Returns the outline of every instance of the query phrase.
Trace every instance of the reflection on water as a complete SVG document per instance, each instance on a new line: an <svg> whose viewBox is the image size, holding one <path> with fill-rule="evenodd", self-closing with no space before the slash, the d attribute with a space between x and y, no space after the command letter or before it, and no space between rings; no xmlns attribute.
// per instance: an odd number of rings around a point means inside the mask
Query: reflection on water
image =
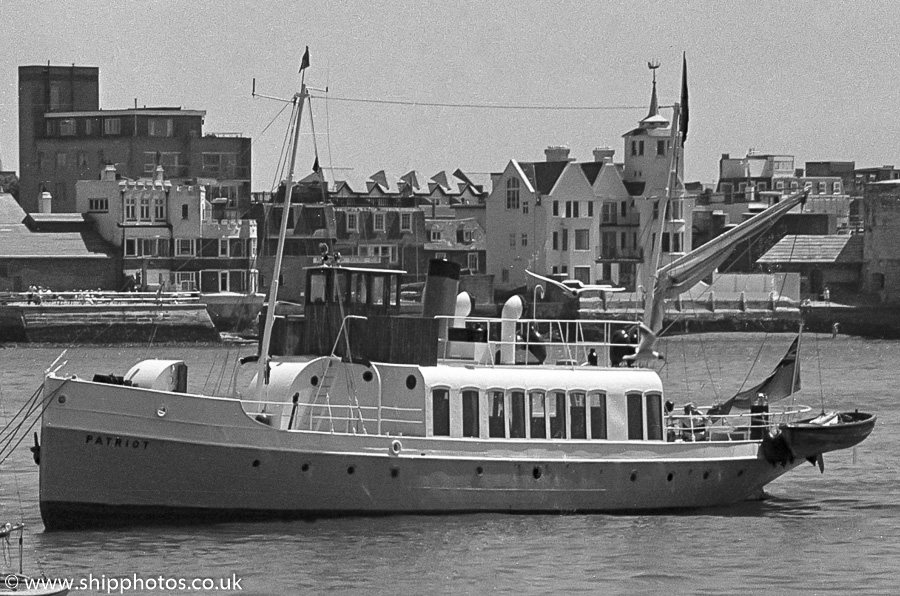
<svg viewBox="0 0 900 596"><path fill-rule="evenodd" d="M880 417L873 435L853 451L827 454L825 474L806 464L769 485L766 499L724 507L662 515L484 515L381 517L74 532L43 533L37 503L37 471L24 444L0 469L0 503L3 519L25 519L31 530L26 538L26 568L64 577L107 576L242 577L243 594L312 593L420 594L425 593L482 594L491 592L617 594L674 593L719 594L850 592L891 593L897 589L896 553L900 547L900 466L884 463L898 461L900 447L894 437L898 422L895 382L900 343L807 335L803 355L803 401L818 410L822 401L830 408L874 410ZM668 360L660 372L671 400L708 404L729 398L747 379L747 369L759 349L760 334L706 334L671 338L663 345ZM228 387L235 357L253 352L253 347L162 347L148 349L104 347L70 349L66 371L88 378L95 372L121 374L143 357L183 358L188 365L191 391ZM59 355L60 348L15 347L0 350L0 404L6 417L17 410L40 382L42 370ZM789 334L771 336L772 347L763 351L749 382L756 382L770 371L791 341Z"/></svg>

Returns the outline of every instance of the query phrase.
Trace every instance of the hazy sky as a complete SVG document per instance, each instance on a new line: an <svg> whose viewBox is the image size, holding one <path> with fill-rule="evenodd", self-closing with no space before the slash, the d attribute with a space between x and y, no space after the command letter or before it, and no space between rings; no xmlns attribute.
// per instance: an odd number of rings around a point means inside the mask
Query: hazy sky
<svg viewBox="0 0 900 596"><path fill-rule="evenodd" d="M808 160L853 160L861 167L900 163L900 65L897 60L900 2L645 2L538 2L493 0L489 2L311 1L168 0L135 2L1 0L3 31L0 37L0 155L5 169L18 168L17 66L38 64L98 66L100 70L101 108L164 105L206 110L206 132L240 132L252 138L254 188L270 188L285 129L286 112L264 133L282 105L250 97L253 77L260 92L288 98L300 85L297 70L305 44L311 47L307 84L329 88L331 97L473 104L567 106L640 106L636 109L581 111L494 110L396 106L313 99L321 163L369 174L384 169L397 175L416 168L429 176L439 169L497 172L511 159L538 160L547 145L566 144L578 160L591 159L592 147L613 146L618 161L623 155L622 135L646 115L650 91L649 59L658 60L660 102L667 105L678 98L682 50L688 57L691 124L686 149L686 179L714 182L721 153L744 155L748 149L796 155L798 167ZM306 135L297 162L304 173L313 162L312 137Z"/></svg>

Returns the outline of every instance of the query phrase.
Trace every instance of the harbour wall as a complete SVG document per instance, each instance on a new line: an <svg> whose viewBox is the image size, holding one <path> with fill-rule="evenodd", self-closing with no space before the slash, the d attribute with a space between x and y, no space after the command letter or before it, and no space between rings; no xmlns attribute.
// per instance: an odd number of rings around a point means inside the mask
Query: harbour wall
<svg viewBox="0 0 900 596"><path fill-rule="evenodd" d="M0 306L0 343L16 342L79 343L127 343L220 342L219 334L203 303L186 304L87 304L83 305L35 304Z"/></svg>

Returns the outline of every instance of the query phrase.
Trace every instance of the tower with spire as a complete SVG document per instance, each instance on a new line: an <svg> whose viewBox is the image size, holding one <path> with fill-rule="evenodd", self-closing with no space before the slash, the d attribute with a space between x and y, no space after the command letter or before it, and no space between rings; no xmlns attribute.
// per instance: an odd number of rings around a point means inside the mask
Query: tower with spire
<svg viewBox="0 0 900 596"><path fill-rule="evenodd" d="M661 197L665 195L671 161L671 122L660 113L657 89L656 72L661 64L652 60L648 66L652 73L652 89L648 115L638 122L638 127L624 134L624 170L623 175L625 182L632 183L633 188L640 190L639 194L646 198L653 197ZM679 162L679 176L683 167Z"/></svg>
<svg viewBox="0 0 900 596"><path fill-rule="evenodd" d="M652 87L649 110L646 116L638 122L638 127L624 134L624 157L623 180L634 202L634 208L639 214L638 243L642 251L642 258L637 268L637 283L646 288L652 283L655 270L654 252L659 245L657 241L661 230L663 235L661 244L662 252L659 265L663 265L679 255L691 249L691 201L684 198L680 190L683 177L683 158L676 165L679 188L674 189L670 206L664 213L662 207L667 196L667 188L672 162L672 122L661 114L657 90L656 71L660 66L659 62L650 61L648 66L652 73ZM665 218L664 224L660 218Z"/></svg>

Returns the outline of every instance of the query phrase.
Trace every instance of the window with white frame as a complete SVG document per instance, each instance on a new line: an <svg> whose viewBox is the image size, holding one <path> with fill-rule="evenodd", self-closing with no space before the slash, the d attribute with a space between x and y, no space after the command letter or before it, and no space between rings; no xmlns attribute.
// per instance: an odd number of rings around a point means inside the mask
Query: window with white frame
<svg viewBox="0 0 900 596"><path fill-rule="evenodd" d="M135 199L132 195L124 198L124 217L125 221L132 221L136 220Z"/></svg>
<svg viewBox="0 0 900 596"><path fill-rule="evenodd" d="M385 213L376 212L373 217L373 228L375 231L384 232L385 230Z"/></svg>
<svg viewBox="0 0 900 596"><path fill-rule="evenodd" d="M613 219L613 214L615 210L615 205L612 203L603 203L601 210L601 220L603 224L608 224L612 223Z"/></svg>
<svg viewBox="0 0 900 596"><path fill-rule="evenodd" d="M197 287L196 280L197 272L175 272L175 283L180 291L195 291Z"/></svg>
<svg viewBox="0 0 900 596"><path fill-rule="evenodd" d="M821 180L818 184L818 194L827 194L827 183Z"/></svg>
<svg viewBox="0 0 900 596"><path fill-rule="evenodd" d="M366 248L367 255L382 258L387 258L389 262L394 263L398 262L398 247L395 245L368 245Z"/></svg>
<svg viewBox="0 0 900 596"><path fill-rule="evenodd" d="M589 245L590 231L587 229L576 229L575 232L575 250L585 251L589 249Z"/></svg>
<svg viewBox="0 0 900 596"><path fill-rule="evenodd" d="M842 190L842 185L841 181L835 181L833 184L833 194L841 194Z"/></svg>
<svg viewBox="0 0 900 596"><path fill-rule="evenodd" d="M432 229L430 232L430 241L433 242L441 241L443 237L442 230L438 229Z"/></svg>
<svg viewBox="0 0 900 596"><path fill-rule="evenodd" d="M150 221L150 197L142 197L139 202L139 221Z"/></svg>
<svg viewBox="0 0 900 596"><path fill-rule="evenodd" d="M435 255L435 259L442 260L446 260L447 258L447 253L445 252L436 252Z"/></svg>
<svg viewBox="0 0 900 596"><path fill-rule="evenodd" d="M354 212L348 212L347 215L347 227L348 231L358 231L358 214Z"/></svg>
<svg viewBox="0 0 900 596"><path fill-rule="evenodd" d="M175 239L175 256L195 256L196 252L196 241L193 239Z"/></svg>
<svg viewBox="0 0 900 596"><path fill-rule="evenodd" d="M467 267L473 272L478 272L479 268L479 253L467 253Z"/></svg>
<svg viewBox="0 0 900 596"><path fill-rule="evenodd" d="M165 199L162 197L156 197L153 199L154 211L154 219L157 221L166 221L166 210Z"/></svg>
<svg viewBox="0 0 900 596"><path fill-rule="evenodd" d="M221 239L221 237L218 241L218 253L219 257L229 257L230 255L229 247L229 243L228 239Z"/></svg>
<svg viewBox="0 0 900 596"><path fill-rule="evenodd" d="M138 243L136 239L128 238L130 239L125 239L124 248L124 256L129 257L139 256L138 249Z"/></svg>
<svg viewBox="0 0 900 596"><path fill-rule="evenodd" d="M88 201L88 211L94 213L107 213L109 209L109 202L108 198L89 198Z"/></svg>
<svg viewBox="0 0 900 596"><path fill-rule="evenodd" d="M522 201L522 213L525 214L529 214L529 202L527 201Z"/></svg>
<svg viewBox="0 0 900 596"><path fill-rule="evenodd" d="M513 209L518 210L520 205L520 181L516 178L512 177L507 180L506 188L507 192L507 209Z"/></svg>
<svg viewBox="0 0 900 596"><path fill-rule="evenodd" d="M401 222L400 227L401 231L412 231L411 217L411 213L402 213L400 216L400 220Z"/></svg>

